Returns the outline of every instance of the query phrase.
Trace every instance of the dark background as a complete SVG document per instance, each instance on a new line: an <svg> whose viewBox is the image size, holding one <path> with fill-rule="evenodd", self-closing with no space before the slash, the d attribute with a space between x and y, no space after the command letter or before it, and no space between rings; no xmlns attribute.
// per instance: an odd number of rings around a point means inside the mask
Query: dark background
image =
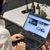
<svg viewBox="0 0 50 50"><path fill-rule="evenodd" d="M26 4L26 1L25 3L26 0L7 0L8 4L6 11L16 8L22 6ZM43 4L44 3L48 5L50 5L50 0L28 0L28 3L34 2L32 1L38 2Z"/></svg>

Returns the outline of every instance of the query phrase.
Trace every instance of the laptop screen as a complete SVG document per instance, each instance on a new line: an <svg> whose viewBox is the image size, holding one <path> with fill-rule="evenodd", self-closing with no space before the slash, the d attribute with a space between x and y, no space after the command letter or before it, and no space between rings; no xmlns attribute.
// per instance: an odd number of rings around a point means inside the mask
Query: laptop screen
<svg viewBox="0 0 50 50"><path fill-rule="evenodd" d="M42 37L47 38L48 32L49 34L50 26L50 22L49 21L42 18L40 18L37 16L29 14L25 24L24 26L24 30L29 31L34 33L32 34L36 34Z"/></svg>

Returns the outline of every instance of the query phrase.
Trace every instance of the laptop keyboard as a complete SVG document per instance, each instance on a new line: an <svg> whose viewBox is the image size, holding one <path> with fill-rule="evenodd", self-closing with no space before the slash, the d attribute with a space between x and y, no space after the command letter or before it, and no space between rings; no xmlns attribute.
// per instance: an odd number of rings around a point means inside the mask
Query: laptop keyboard
<svg viewBox="0 0 50 50"><path fill-rule="evenodd" d="M28 39L25 39L24 43L25 41L25 43L33 48L37 47L36 46L36 45L40 45L38 44L40 43L35 40L32 41Z"/></svg>
<svg viewBox="0 0 50 50"><path fill-rule="evenodd" d="M28 32L24 30L21 32L23 35L28 37L29 35L29 38L34 39L35 39L40 42L42 43L45 39L39 36L32 33L32 32L28 31ZM32 34L31 36L31 32Z"/></svg>
<svg viewBox="0 0 50 50"><path fill-rule="evenodd" d="M32 48L36 48L36 46L38 46L42 43L36 40L31 36L30 35L32 34L29 33L28 35L28 32L24 31L22 31L22 34L26 37L22 40L20 41L24 41L26 43L27 47L28 45Z"/></svg>

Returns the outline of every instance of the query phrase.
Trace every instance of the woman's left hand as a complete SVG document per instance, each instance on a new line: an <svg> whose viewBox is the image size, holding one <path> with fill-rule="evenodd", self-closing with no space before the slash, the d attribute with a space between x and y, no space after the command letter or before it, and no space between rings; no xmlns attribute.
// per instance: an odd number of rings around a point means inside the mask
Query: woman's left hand
<svg viewBox="0 0 50 50"><path fill-rule="evenodd" d="M11 37L12 42L13 41L17 41L25 38L24 37L23 35L19 33L20 34L15 34L12 36Z"/></svg>

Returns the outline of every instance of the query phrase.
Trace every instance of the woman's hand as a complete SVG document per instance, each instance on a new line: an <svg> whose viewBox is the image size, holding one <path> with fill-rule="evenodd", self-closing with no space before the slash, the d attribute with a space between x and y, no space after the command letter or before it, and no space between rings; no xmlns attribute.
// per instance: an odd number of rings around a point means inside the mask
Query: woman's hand
<svg viewBox="0 0 50 50"><path fill-rule="evenodd" d="M17 41L23 39L25 37L19 33L20 34L13 34L15 35L11 36L11 40L13 41Z"/></svg>
<svg viewBox="0 0 50 50"><path fill-rule="evenodd" d="M44 44L42 47L42 50L46 50L46 46Z"/></svg>
<svg viewBox="0 0 50 50"><path fill-rule="evenodd" d="M44 45L39 49L37 50L46 50L46 46Z"/></svg>
<svg viewBox="0 0 50 50"><path fill-rule="evenodd" d="M26 50L26 44L23 42L21 42L16 45L18 46L13 47L13 50Z"/></svg>
<svg viewBox="0 0 50 50"><path fill-rule="evenodd" d="M46 43L38 50L50 50L50 44L47 40Z"/></svg>

